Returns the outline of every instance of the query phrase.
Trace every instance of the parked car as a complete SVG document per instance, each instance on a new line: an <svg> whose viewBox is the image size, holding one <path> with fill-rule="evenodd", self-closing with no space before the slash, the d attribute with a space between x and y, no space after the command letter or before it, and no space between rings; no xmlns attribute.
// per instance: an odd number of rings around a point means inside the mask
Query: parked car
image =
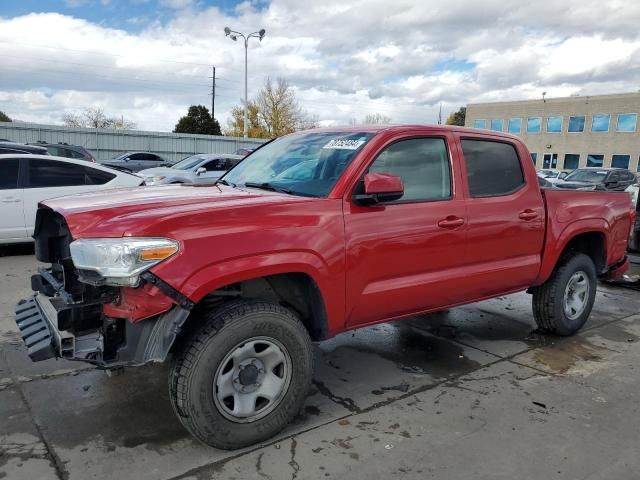
<svg viewBox="0 0 640 480"><path fill-rule="evenodd" d="M146 185L178 184L179 183L213 183L227 171L238 163L243 157L238 155L224 154L196 154L188 157L175 164L170 167L161 167L142 170L137 173L145 179Z"/></svg>
<svg viewBox="0 0 640 480"><path fill-rule="evenodd" d="M150 168L170 166L170 162L159 155L148 152L127 152L117 156L110 160L99 162L105 165L113 167L123 171L133 172L137 172L141 170Z"/></svg>
<svg viewBox="0 0 640 480"><path fill-rule="evenodd" d="M637 212L635 224L632 231L629 243L629 249L640 253L640 184L635 184L628 187L626 191L630 193L632 197L632 204L635 205L636 211Z"/></svg>
<svg viewBox="0 0 640 480"><path fill-rule="evenodd" d="M40 141L32 144L46 148L50 155L60 157L80 159L95 162L95 158L92 153L83 146L71 145L67 143L48 143Z"/></svg>
<svg viewBox="0 0 640 480"><path fill-rule="evenodd" d="M562 189L591 190L600 190L623 191L631 185L637 182L636 175L627 169L617 168L606 168L589 167L576 169L561 181L555 183L556 187Z"/></svg>
<svg viewBox="0 0 640 480"><path fill-rule="evenodd" d="M0 142L0 155L5 154L28 154L47 155L48 153L47 149L43 147L14 142Z"/></svg>
<svg viewBox="0 0 640 480"><path fill-rule="evenodd" d="M256 149L248 148L244 148L244 147L236 150L234 154L239 155L243 157L248 155L254 151Z"/></svg>
<svg viewBox="0 0 640 480"><path fill-rule="evenodd" d="M121 187L139 186L143 181L138 177L110 169L88 161L33 154L0 154L0 203L2 210L0 217L0 244L5 244L32 241L38 203L44 200L65 195Z"/></svg>
<svg viewBox="0 0 640 480"><path fill-rule="evenodd" d="M36 294L16 305L16 320L31 357L35 361L57 356L88 362L106 369L165 361L171 351L169 390L174 411L187 430L207 445L234 450L277 435L295 416L305 401L313 376L314 351L311 343L352 329L525 290L532 294L533 316L541 330L571 336L585 324L595 303L598 277L617 278L629 268L625 245L635 216L628 193L541 190L530 155L521 139L502 133L445 126L372 126L303 131L276 139L242 161L213 186L160 186L62 198L43 202L37 217L36 258L53 265L31 278ZM275 177L293 162L315 164L312 175Z"/></svg>

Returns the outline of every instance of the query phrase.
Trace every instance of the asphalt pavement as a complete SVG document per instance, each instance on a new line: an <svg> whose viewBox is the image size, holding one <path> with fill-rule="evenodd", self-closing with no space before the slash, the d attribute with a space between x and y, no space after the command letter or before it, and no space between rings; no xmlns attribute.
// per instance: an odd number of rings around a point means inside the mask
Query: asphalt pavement
<svg viewBox="0 0 640 480"><path fill-rule="evenodd" d="M591 320L579 335L564 339L535 333L528 294L516 294L435 314L348 332L316 346L317 364L312 391L303 410L285 432L265 444L234 452L215 450L192 439L175 418L169 404L166 366L158 365L127 370L116 377L78 363L55 360L34 364L28 359L13 320L13 304L30 293L29 276L37 267L30 245L0 249L0 479L274 479L492 479L640 479L640 388L640 292L601 284Z"/></svg>

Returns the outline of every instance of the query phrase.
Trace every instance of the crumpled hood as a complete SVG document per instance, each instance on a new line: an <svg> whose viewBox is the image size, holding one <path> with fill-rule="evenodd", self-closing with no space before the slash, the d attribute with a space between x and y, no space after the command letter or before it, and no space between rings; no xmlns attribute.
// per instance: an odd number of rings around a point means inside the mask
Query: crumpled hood
<svg viewBox="0 0 640 480"><path fill-rule="evenodd" d="M44 201L42 204L63 215L74 238L105 237L113 237L157 234L162 233L162 225L167 223L180 224L186 228L197 217L207 216L210 221L215 221L215 217L226 211L243 207L257 207L271 204L288 203L312 200L307 197L299 197L273 192L250 189L246 190L219 185L167 185L105 190L56 198Z"/></svg>

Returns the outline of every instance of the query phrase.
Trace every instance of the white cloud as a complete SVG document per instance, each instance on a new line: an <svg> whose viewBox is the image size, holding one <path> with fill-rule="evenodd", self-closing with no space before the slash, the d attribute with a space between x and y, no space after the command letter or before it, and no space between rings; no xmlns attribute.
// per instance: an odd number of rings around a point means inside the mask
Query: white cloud
<svg viewBox="0 0 640 480"><path fill-rule="evenodd" d="M596 0L537 1L506 6L502 0L455 2L396 0L392 8L387 0L318 1L276 0L269 4L244 1L230 13L189 0L160 0L177 11L173 20L165 24L153 23L140 32L129 32L54 13L32 14L11 19L0 18L0 54L4 60L0 84L0 109L19 119L44 122L59 122L65 109L76 110L88 105L101 106L110 114L127 116L144 128L169 129L192 102L209 105L210 65L217 65L218 85L215 113L223 122L228 111L243 96L244 54L241 42L233 42L221 32L225 26L248 33L264 27L268 34L262 43L252 38L249 50L249 90L255 93L266 76L285 76L295 88L304 108L327 124L343 123L376 111L392 117L395 122L434 122L440 101L445 112L474 101L538 97L543 90L554 96L636 90L640 79L640 35L636 27L640 18L640 3Z"/></svg>

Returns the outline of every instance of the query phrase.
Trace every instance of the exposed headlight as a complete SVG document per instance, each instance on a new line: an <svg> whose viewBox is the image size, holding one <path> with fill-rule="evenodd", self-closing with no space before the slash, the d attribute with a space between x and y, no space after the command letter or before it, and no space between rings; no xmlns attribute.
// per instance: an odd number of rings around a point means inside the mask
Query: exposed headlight
<svg viewBox="0 0 640 480"><path fill-rule="evenodd" d="M70 249L73 262L76 269L94 271L104 278L104 284L118 286L136 286L139 281L139 274L175 254L179 249L179 243L173 240L164 238L144 238L125 237L121 238L110 238L82 239L71 242Z"/></svg>
<svg viewBox="0 0 640 480"><path fill-rule="evenodd" d="M158 182L163 180L167 177L165 176L154 176L152 180L154 182Z"/></svg>

